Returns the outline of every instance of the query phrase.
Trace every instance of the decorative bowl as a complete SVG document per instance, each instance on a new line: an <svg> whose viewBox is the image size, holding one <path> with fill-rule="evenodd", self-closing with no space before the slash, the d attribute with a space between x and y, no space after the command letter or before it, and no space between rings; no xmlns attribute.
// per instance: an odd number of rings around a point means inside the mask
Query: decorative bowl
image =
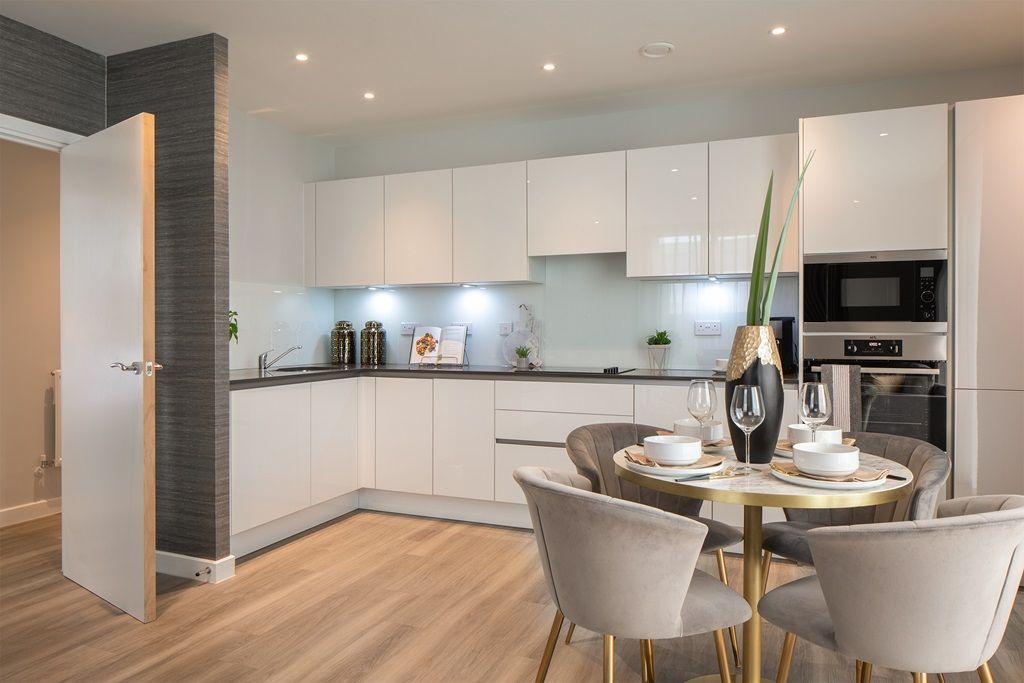
<svg viewBox="0 0 1024 683"><path fill-rule="evenodd" d="M797 469L804 473L818 476L839 477L851 475L859 469L859 447L840 444L819 442L814 443L806 442L793 444L793 461Z"/></svg>
<svg viewBox="0 0 1024 683"><path fill-rule="evenodd" d="M682 435L659 435L646 437L644 441L644 452L646 456L661 465L688 465L697 461L702 455L701 439L695 437Z"/></svg>

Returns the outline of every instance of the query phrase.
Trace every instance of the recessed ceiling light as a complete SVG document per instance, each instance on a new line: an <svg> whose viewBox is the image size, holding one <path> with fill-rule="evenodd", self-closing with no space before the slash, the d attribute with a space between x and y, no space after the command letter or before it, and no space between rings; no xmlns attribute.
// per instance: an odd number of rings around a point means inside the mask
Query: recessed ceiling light
<svg viewBox="0 0 1024 683"><path fill-rule="evenodd" d="M887 132L882 132L878 134L881 137L885 137L889 135Z"/></svg>
<svg viewBox="0 0 1024 683"><path fill-rule="evenodd" d="M669 172L676 173L680 170L677 168L673 168L669 170L671 171Z"/></svg>
<svg viewBox="0 0 1024 683"><path fill-rule="evenodd" d="M369 100L373 100L376 96L374 92L368 91L363 94L364 99Z"/></svg>
<svg viewBox="0 0 1024 683"><path fill-rule="evenodd" d="M557 68L555 64L550 62L543 64L542 69L549 72L553 71Z"/></svg>
<svg viewBox="0 0 1024 683"><path fill-rule="evenodd" d="M784 26L779 25L771 29L771 34L775 36L779 36L785 34L788 29Z"/></svg>
<svg viewBox="0 0 1024 683"><path fill-rule="evenodd" d="M298 53L295 55L295 59L300 62L306 62L310 59L309 58L308 54L304 53Z"/></svg>
<svg viewBox="0 0 1024 683"><path fill-rule="evenodd" d="M674 51L675 47L672 43L666 42L653 42L640 47L640 53L644 56L653 59L664 57L669 55Z"/></svg>
<svg viewBox="0 0 1024 683"><path fill-rule="evenodd" d="M691 196L690 199L693 200L697 200L698 198L698 196Z"/></svg>

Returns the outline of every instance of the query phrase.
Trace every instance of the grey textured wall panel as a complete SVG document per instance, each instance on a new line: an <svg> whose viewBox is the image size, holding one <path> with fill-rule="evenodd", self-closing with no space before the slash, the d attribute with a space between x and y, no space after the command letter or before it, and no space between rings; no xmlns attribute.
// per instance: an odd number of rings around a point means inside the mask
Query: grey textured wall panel
<svg viewBox="0 0 1024 683"><path fill-rule="evenodd" d="M212 34L108 57L107 64L107 125L112 125L143 111L156 115L156 354L164 368L157 382L157 549L214 559L229 555L229 404L227 324L228 294L228 46L226 38Z"/></svg>
<svg viewBox="0 0 1024 683"><path fill-rule="evenodd" d="M105 60L103 56L21 23L0 15L0 113L83 135L88 135L103 129L105 120Z"/></svg>

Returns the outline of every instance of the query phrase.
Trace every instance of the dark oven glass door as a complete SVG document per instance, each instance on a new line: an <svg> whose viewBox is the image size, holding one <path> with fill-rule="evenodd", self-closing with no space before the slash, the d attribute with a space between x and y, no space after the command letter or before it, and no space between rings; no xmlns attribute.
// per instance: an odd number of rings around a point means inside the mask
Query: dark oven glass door
<svg viewBox="0 0 1024 683"><path fill-rule="evenodd" d="M844 263L830 264L828 284L829 321L914 321L916 308L915 286L916 278L914 262L906 261L893 261L874 263Z"/></svg>

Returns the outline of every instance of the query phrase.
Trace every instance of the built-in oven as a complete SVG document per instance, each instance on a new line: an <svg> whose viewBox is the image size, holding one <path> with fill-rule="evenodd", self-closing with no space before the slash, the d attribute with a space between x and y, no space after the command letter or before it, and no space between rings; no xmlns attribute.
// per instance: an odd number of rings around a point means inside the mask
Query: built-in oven
<svg viewBox="0 0 1024 683"><path fill-rule="evenodd" d="M803 315L805 332L876 331L883 330L945 332L947 325L947 262L945 249L908 252L880 252L848 254L807 255L805 259L803 285Z"/></svg>
<svg viewBox="0 0 1024 683"><path fill-rule="evenodd" d="M947 335L926 333L899 336L863 335L811 335L804 338L805 352L803 366L803 381L818 381L824 364L854 364L860 367L861 424L852 426L854 430L885 433L912 437L927 441L946 451L947 444Z"/></svg>

